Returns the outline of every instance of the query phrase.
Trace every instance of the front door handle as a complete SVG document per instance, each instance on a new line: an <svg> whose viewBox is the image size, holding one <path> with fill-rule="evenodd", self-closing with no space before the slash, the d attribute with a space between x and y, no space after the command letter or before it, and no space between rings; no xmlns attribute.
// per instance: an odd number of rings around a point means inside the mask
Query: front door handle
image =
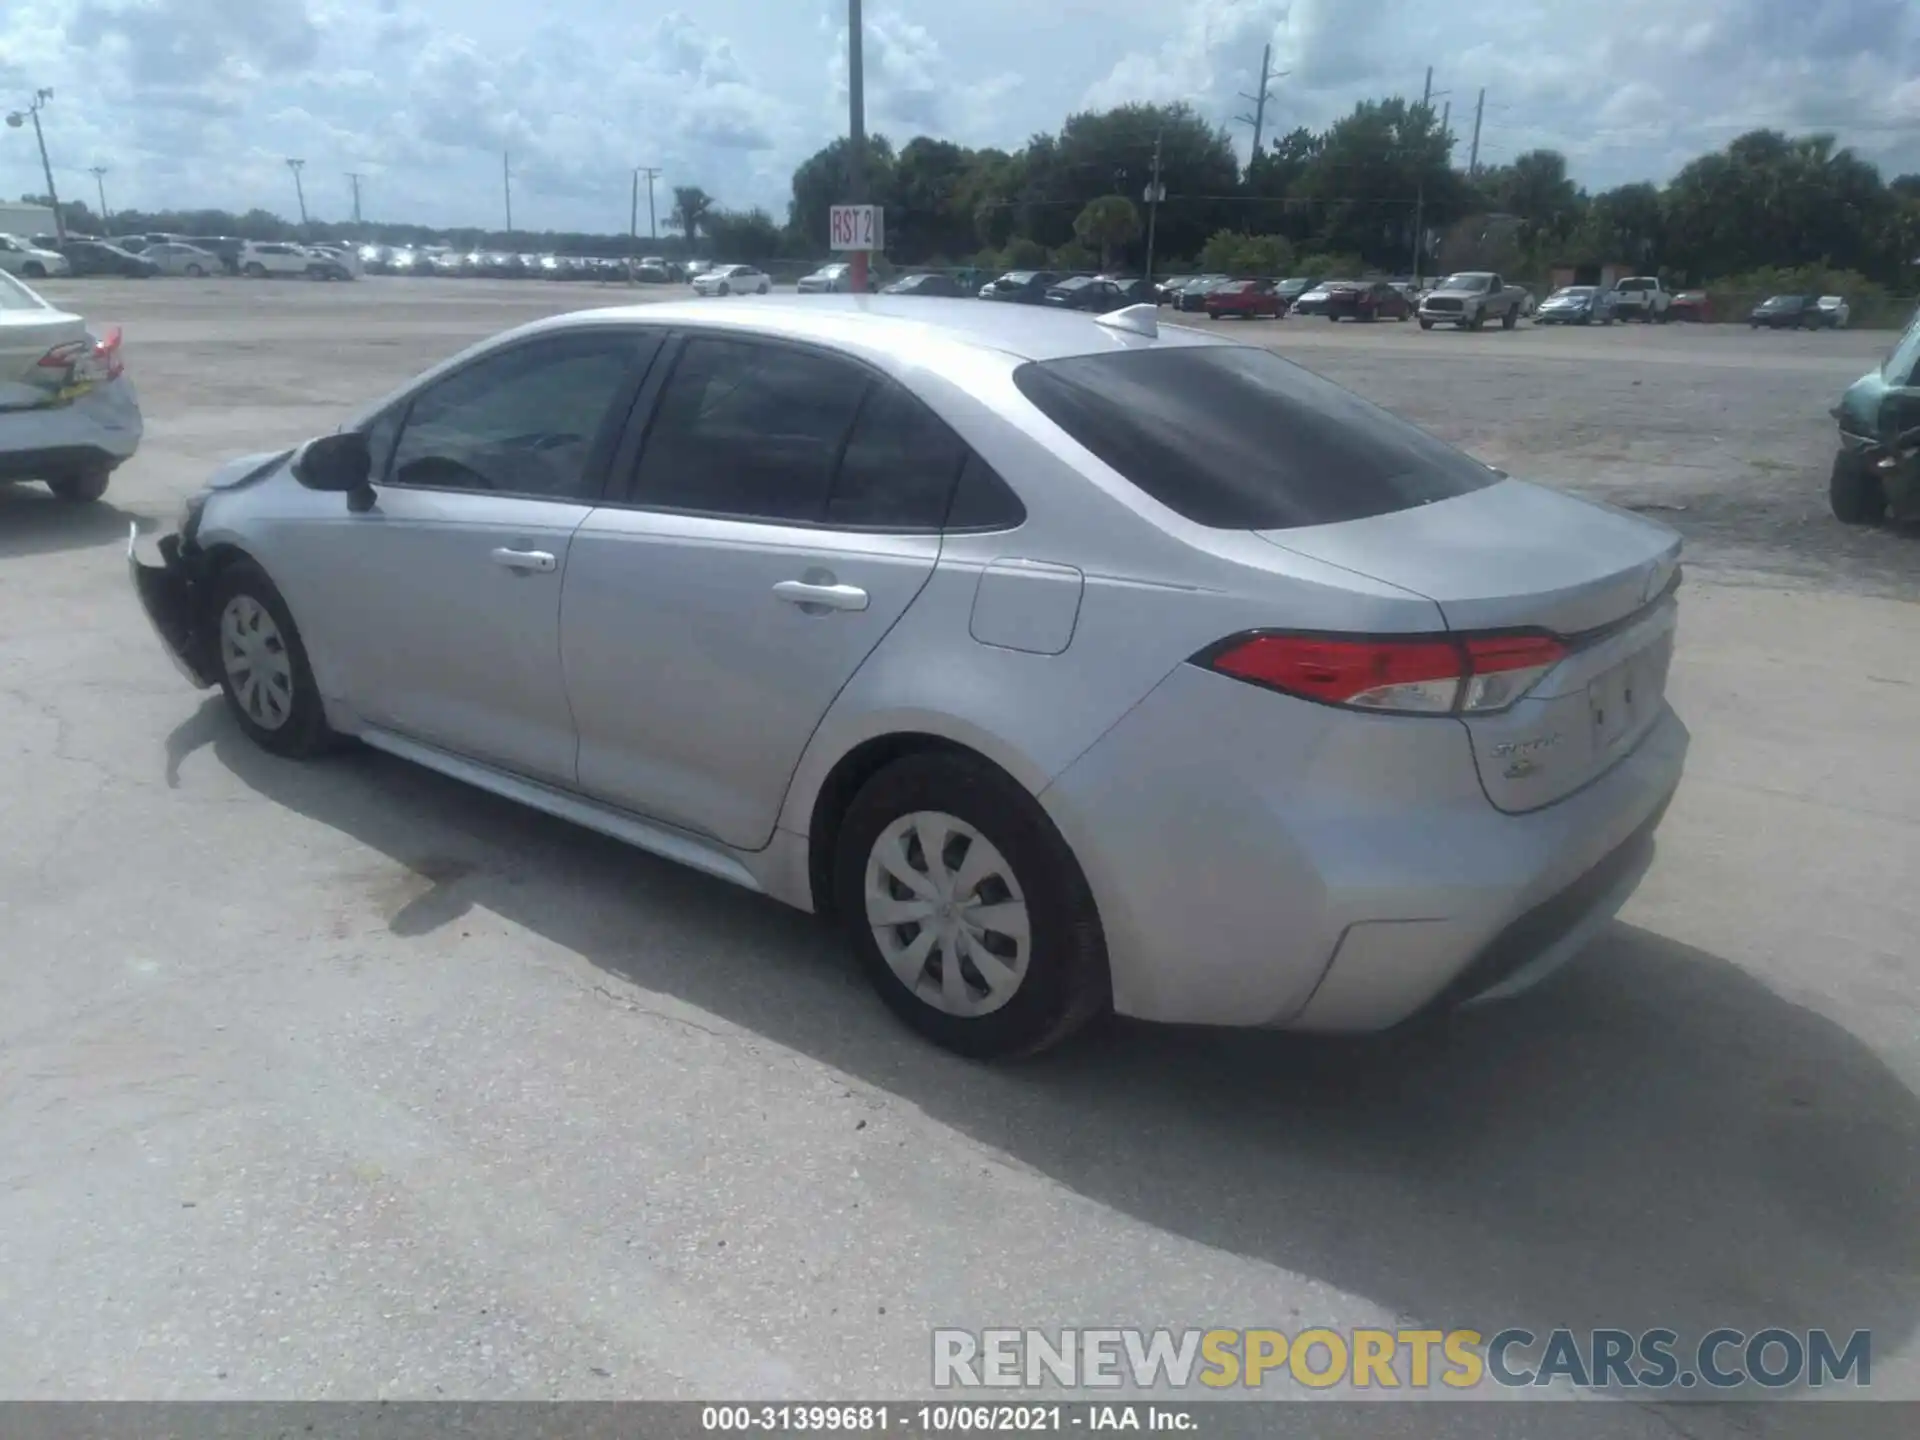
<svg viewBox="0 0 1920 1440"><path fill-rule="evenodd" d="M843 584L790 580L777 583L772 590L777 597L806 609L849 611L865 611L869 606L869 593L860 587Z"/></svg>
<svg viewBox="0 0 1920 1440"><path fill-rule="evenodd" d="M492 549L489 556L495 563L516 571L551 573L557 568L557 559L551 552L513 549L504 547Z"/></svg>

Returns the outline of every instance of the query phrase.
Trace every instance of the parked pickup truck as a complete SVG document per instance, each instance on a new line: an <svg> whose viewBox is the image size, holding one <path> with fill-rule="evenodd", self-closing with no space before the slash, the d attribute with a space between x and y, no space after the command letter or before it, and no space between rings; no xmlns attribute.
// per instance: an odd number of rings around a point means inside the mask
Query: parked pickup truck
<svg viewBox="0 0 1920 1440"><path fill-rule="evenodd" d="M1491 272L1462 272L1447 277L1421 298L1418 313L1419 324L1423 330L1430 330L1437 324L1450 324L1463 329L1480 330L1489 319L1498 319L1504 329L1514 329L1523 313L1529 293L1521 286L1507 285L1499 275Z"/></svg>
<svg viewBox="0 0 1920 1440"><path fill-rule="evenodd" d="M1646 323L1667 323L1674 295L1667 291L1658 277L1636 276L1620 279L1615 286L1615 317L1623 322L1637 319Z"/></svg>

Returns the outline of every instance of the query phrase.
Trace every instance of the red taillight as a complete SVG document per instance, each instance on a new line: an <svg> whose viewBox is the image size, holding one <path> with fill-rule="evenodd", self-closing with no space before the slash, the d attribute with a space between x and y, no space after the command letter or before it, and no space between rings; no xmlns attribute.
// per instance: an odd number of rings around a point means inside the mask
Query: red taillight
<svg viewBox="0 0 1920 1440"><path fill-rule="evenodd" d="M1326 704L1401 714L1487 713L1507 708L1568 653L1557 638L1537 634L1353 639L1271 633L1241 636L1203 654L1199 662L1215 671Z"/></svg>
<svg viewBox="0 0 1920 1440"><path fill-rule="evenodd" d="M67 372L66 383L97 383L117 378L125 371L120 351L123 332L116 327L98 340L91 338L67 342L52 348L36 362L36 367Z"/></svg>

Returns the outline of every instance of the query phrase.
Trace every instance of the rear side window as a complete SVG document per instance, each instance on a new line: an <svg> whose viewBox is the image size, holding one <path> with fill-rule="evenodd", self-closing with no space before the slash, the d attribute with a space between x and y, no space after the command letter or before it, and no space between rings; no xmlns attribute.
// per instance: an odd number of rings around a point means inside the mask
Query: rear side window
<svg viewBox="0 0 1920 1440"><path fill-rule="evenodd" d="M1340 522L1400 511L1482 489L1500 479L1492 469L1364 399L1264 349L1236 346L1196 346L1094 355L1025 364L1015 371L1015 383L1030 402L1082 446L1142 491L1192 522L1219 529L1286 529Z"/></svg>
<svg viewBox="0 0 1920 1440"><path fill-rule="evenodd" d="M826 516L828 525L847 527L938 529L946 516L958 472L966 453L964 445L942 421L899 385L877 380L869 391L850 434L833 483Z"/></svg>

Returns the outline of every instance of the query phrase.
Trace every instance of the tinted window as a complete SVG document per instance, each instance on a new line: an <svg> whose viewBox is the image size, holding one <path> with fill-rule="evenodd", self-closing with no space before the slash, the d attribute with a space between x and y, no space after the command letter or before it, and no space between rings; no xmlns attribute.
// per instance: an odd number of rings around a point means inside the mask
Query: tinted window
<svg viewBox="0 0 1920 1440"><path fill-rule="evenodd" d="M1894 386L1909 386L1920 384L1920 311L1916 311L1915 317L1883 365L1882 378Z"/></svg>
<svg viewBox="0 0 1920 1440"><path fill-rule="evenodd" d="M1395 512L1480 489L1499 478L1487 466L1342 388L1261 348L1209 346L1123 352L1025 364L1015 371L1016 383L1026 397L1075 440L1153 498L1198 524L1227 529L1293 528Z"/></svg>
<svg viewBox="0 0 1920 1440"><path fill-rule="evenodd" d="M609 330L565 336L516 346L477 362L434 384L414 398L393 453L389 483L418 487L484 491L561 499L598 498L587 461L610 407L636 362L657 347L656 339Z"/></svg>
<svg viewBox="0 0 1920 1440"><path fill-rule="evenodd" d="M989 531L1015 528L1024 522L1026 515L1023 505L1000 477L979 457L969 452L964 460L946 520L946 529Z"/></svg>
<svg viewBox="0 0 1920 1440"><path fill-rule="evenodd" d="M637 471L634 499L642 504L748 518L818 522L824 519L835 465L869 380L865 372L849 363L799 349L748 342L702 338L689 341L660 397Z"/></svg>
<svg viewBox="0 0 1920 1440"><path fill-rule="evenodd" d="M883 380L874 383L861 407L833 483L826 518L830 524L851 527L902 527L938 529L944 521L966 447L941 420L900 386Z"/></svg>

